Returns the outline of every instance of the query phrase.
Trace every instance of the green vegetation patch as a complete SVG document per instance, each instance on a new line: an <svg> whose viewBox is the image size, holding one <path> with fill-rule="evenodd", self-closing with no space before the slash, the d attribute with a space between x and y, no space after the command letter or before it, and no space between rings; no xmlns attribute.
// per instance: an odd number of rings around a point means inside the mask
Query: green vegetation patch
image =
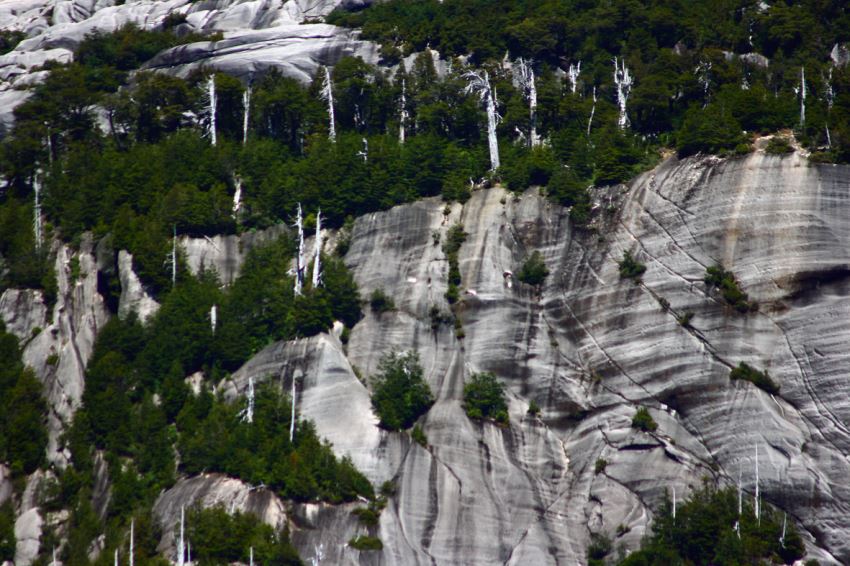
<svg viewBox="0 0 850 566"><path fill-rule="evenodd" d="M23 365L22 354L17 337L10 333L6 332L5 325L0 321L0 368L0 461L8 463L14 475L31 474L45 462L45 452L47 444L47 432L45 424L47 415L47 405L42 392L42 386L31 369Z"/></svg>
<svg viewBox="0 0 850 566"><path fill-rule="evenodd" d="M705 566L721 564L791 564L805 555L805 548L791 517L787 517L787 526L783 527L784 515L766 504L762 505L760 521L755 518L750 498L746 497L740 515L738 511L737 491L733 488L717 489L707 484L696 490L683 502L679 501L674 519L671 500L665 501L655 515L652 534L645 538L641 549L616 563L620 566L659 566L667 564L691 564L695 566Z"/></svg>
<svg viewBox="0 0 850 566"><path fill-rule="evenodd" d="M734 368L730 372L730 379L735 380L741 380L748 381L763 390L774 395L779 393L780 387L770 378L767 370L760 371L742 361Z"/></svg>
<svg viewBox="0 0 850 566"><path fill-rule="evenodd" d="M793 152L794 150L788 138L778 135L774 135L768 142L767 146L765 148L765 153L773 155L784 155Z"/></svg>
<svg viewBox="0 0 850 566"><path fill-rule="evenodd" d="M348 545L353 548L362 551L378 551L383 549L383 544L381 540L375 536L365 535L357 535L349 540Z"/></svg>
<svg viewBox="0 0 850 566"><path fill-rule="evenodd" d="M748 294L741 289L733 273L724 269L722 265L718 264L707 268L704 280L710 287L720 291L725 302L741 313L753 312L758 310L759 306L757 302L749 300Z"/></svg>
<svg viewBox="0 0 850 566"><path fill-rule="evenodd" d="M426 413L435 401L423 374L423 370L419 362L418 352L412 351L405 354L389 353L380 360L377 376L372 376L372 408L379 419L381 427L395 431L410 428L419 417Z"/></svg>
<svg viewBox="0 0 850 566"><path fill-rule="evenodd" d="M472 374L468 383L464 386L463 395L463 406L468 417L476 420L491 419L504 426L509 422L508 408L503 385L491 371Z"/></svg>
<svg viewBox="0 0 850 566"><path fill-rule="evenodd" d="M277 532L270 526L265 524L253 514L237 512L230 514L222 505L207 509L194 508L187 513L188 538L191 542L193 560L203 564L228 564L238 562L248 565L253 548L253 564L266 565L300 566L303 564L290 540L288 531Z"/></svg>
<svg viewBox="0 0 850 566"><path fill-rule="evenodd" d="M636 412L632 420L631 426L636 429L646 432L656 432L658 425L654 420L648 410L644 407L640 407Z"/></svg>
<svg viewBox="0 0 850 566"><path fill-rule="evenodd" d="M620 277L625 279L628 278L638 281L646 270L646 266L638 261L632 256L631 252L627 250L623 255L623 259L618 264Z"/></svg>
<svg viewBox="0 0 850 566"><path fill-rule="evenodd" d="M458 255L461 246L466 239L468 235L463 229L462 225L458 223L449 228L446 239L443 243L442 249L445 254L449 264L448 288L445 296L449 303L455 303L459 297L459 286L461 282L461 278Z"/></svg>
<svg viewBox="0 0 850 566"><path fill-rule="evenodd" d="M525 261L518 272L516 277L522 282L531 285L539 286L544 283L550 272L546 265L542 255L539 251L534 251Z"/></svg>
<svg viewBox="0 0 850 566"><path fill-rule="evenodd" d="M372 292L369 303L372 311L378 314L395 310L396 308L393 299L380 288L378 288Z"/></svg>

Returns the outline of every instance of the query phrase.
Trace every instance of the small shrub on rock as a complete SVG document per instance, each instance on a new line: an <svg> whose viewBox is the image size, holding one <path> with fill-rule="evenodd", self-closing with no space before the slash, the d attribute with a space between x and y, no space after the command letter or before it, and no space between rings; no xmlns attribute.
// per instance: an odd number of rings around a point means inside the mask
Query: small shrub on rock
<svg viewBox="0 0 850 566"><path fill-rule="evenodd" d="M775 136L770 139L765 149L765 153L773 155L781 155L793 152L793 148L788 139L784 137Z"/></svg>
<svg viewBox="0 0 850 566"><path fill-rule="evenodd" d="M371 310L377 314L380 314L388 311L392 311L396 309L394 302L391 297L386 294L381 288L377 288L372 293L370 297L370 304Z"/></svg>
<svg viewBox="0 0 850 566"><path fill-rule="evenodd" d="M383 544L379 538L367 535L360 535L353 537L349 540L348 545L353 548L362 551L377 551L383 549Z"/></svg>
<svg viewBox="0 0 850 566"><path fill-rule="evenodd" d="M518 279L524 283L537 286L543 284L546 278L550 273L543 259L542 254L538 251L534 251L524 262L517 275Z"/></svg>
<svg viewBox="0 0 850 566"><path fill-rule="evenodd" d="M745 313L758 310L758 303L749 300L748 294L741 289L733 273L724 269L722 265L717 264L707 268L704 282L713 288L720 290L724 301L740 313Z"/></svg>
<svg viewBox="0 0 850 566"><path fill-rule="evenodd" d="M730 371L730 378L734 380L743 380L748 381L765 391L774 395L779 393L780 386L773 381L769 376L767 370L759 371L744 362L740 362L738 366Z"/></svg>
<svg viewBox="0 0 850 566"><path fill-rule="evenodd" d="M619 263L619 269L620 277L625 279L628 278L638 280L646 270L646 266L635 259L632 255L630 251L625 251L622 259Z"/></svg>
<svg viewBox="0 0 850 566"><path fill-rule="evenodd" d="M645 407L641 407L637 411L632 420L632 427L645 432L653 432L657 430L658 426L648 411Z"/></svg>
<svg viewBox="0 0 850 566"><path fill-rule="evenodd" d="M507 424L509 419L508 409L503 386L492 372L474 373L464 388L464 409L469 417L476 420L491 419L501 424Z"/></svg>

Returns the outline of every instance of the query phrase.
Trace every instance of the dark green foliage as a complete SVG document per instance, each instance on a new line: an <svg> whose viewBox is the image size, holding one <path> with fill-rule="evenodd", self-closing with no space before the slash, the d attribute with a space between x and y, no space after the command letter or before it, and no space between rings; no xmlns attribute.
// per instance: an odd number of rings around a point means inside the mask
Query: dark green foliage
<svg viewBox="0 0 850 566"><path fill-rule="evenodd" d="M600 458L595 461L594 472L595 474L599 474L604 472L608 464L607 460Z"/></svg>
<svg viewBox="0 0 850 566"><path fill-rule="evenodd" d="M0 461L8 462L14 474L31 474L44 462L47 442L47 433L45 425L47 406L42 393L42 387L31 369L24 367L17 338L13 334L5 332L5 327L0 320L0 363Z"/></svg>
<svg viewBox="0 0 850 566"><path fill-rule="evenodd" d="M168 31L153 31L143 30L132 24L128 24L111 33L96 31L86 36L77 48L75 60L87 67L97 68L110 67L123 71L127 71L135 69L161 51L172 46L209 39L201 35L195 34L177 35Z"/></svg>
<svg viewBox="0 0 850 566"><path fill-rule="evenodd" d="M485 419L491 419L500 424L507 424L509 419L508 408L503 386L492 372L482 372L471 375L468 383L464 386L463 397L464 410L469 418L478 420Z"/></svg>
<svg viewBox="0 0 850 566"><path fill-rule="evenodd" d="M654 432L657 430L658 426L648 411L645 407L640 407L633 417L631 425L634 428L646 432Z"/></svg>
<svg viewBox="0 0 850 566"><path fill-rule="evenodd" d="M531 416L536 417L540 416L541 412L541 408L536 401L532 399L529 404L529 409L528 407L527 413Z"/></svg>
<svg viewBox="0 0 850 566"><path fill-rule="evenodd" d="M26 36L26 34L20 31L1 30L0 33L0 55L4 55L15 48L19 42L23 40Z"/></svg>
<svg viewBox="0 0 850 566"><path fill-rule="evenodd" d="M421 446L423 447L427 447L428 443L427 437L424 430L421 426L416 424L411 431L411 438Z"/></svg>
<svg viewBox="0 0 850 566"><path fill-rule="evenodd" d="M461 278L458 255L460 248L467 236L461 224L455 224L449 229L445 240L441 248L446 255L449 266L448 289L446 293L446 297L449 303L455 303L459 297L459 286L461 282Z"/></svg>
<svg viewBox="0 0 850 566"><path fill-rule="evenodd" d="M780 136L774 136L769 141L765 149L765 153L773 155L781 155L793 152L794 151L788 139Z"/></svg>
<svg viewBox="0 0 850 566"><path fill-rule="evenodd" d="M229 513L221 506L208 509L194 508L187 514L188 538L192 542L193 560L203 564L227 564L238 562L245 564L249 562L252 547L254 564L272 566L270 565L299 566L303 564L291 543L287 531L277 532L250 513Z"/></svg>
<svg viewBox="0 0 850 566"><path fill-rule="evenodd" d="M384 312L395 310L395 306L394 302L390 296L386 295L383 289L378 288L374 290L370 297L370 306L373 312L380 314Z"/></svg>
<svg viewBox="0 0 850 566"><path fill-rule="evenodd" d="M549 274L549 271L543 259L542 254L538 251L534 251L525 261L517 274L517 278L524 283L537 286L542 285Z"/></svg>
<svg viewBox="0 0 850 566"><path fill-rule="evenodd" d="M667 566L671 564L692 564L696 566L706 566L712 564L754 564L769 563L790 564L804 556L805 548L790 516L783 544L781 542L783 515L767 505L763 505L760 523L756 521L750 501L745 501L742 515L738 515L737 494L733 487L719 490L707 484L692 493L686 501L678 504L675 520L673 519L671 502L666 500L656 515L652 534L644 540L642 548L619 562L619 566ZM740 523L740 539L733 527Z"/></svg>
<svg viewBox="0 0 850 566"><path fill-rule="evenodd" d="M692 311L686 311L677 317L677 323L686 328L690 328L691 324L694 314Z"/></svg>
<svg viewBox="0 0 850 566"><path fill-rule="evenodd" d="M371 498L373 494L372 487L347 458L339 460L335 457L330 445L320 440L311 422L296 422L294 442L289 442L291 400L272 386L261 386L256 389L254 423L247 423L238 416L245 400L232 404L216 401L202 415L181 415L178 419L179 442L178 446L181 457L181 470L188 475L216 471L240 478L255 485L262 483L275 490L284 498L305 501L323 500L332 502L351 501L359 495ZM194 411L193 407L185 406L184 412Z"/></svg>
<svg viewBox="0 0 850 566"><path fill-rule="evenodd" d="M738 144L742 142L741 127L732 115L719 106L712 104L703 109L694 107L686 113L677 137L678 152L682 156L690 155L699 152L717 153L734 149Z"/></svg>
<svg viewBox="0 0 850 566"><path fill-rule="evenodd" d="M365 551L377 551L383 549L383 543L379 538L367 535L358 535L348 541L348 545L356 550Z"/></svg>
<svg viewBox="0 0 850 566"><path fill-rule="evenodd" d="M773 381L769 376L767 370L760 371L747 364L746 362L739 362L738 366L734 368L730 371L730 379L735 380L743 380L751 382L756 386L769 393L774 395L779 393L780 386Z"/></svg>
<svg viewBox="0 0 850 566"><path fill-rule="evenodd" d="M629 278L639 280L642 275L646 270L646 266L638 261L632 256L631 252L627 250L624 253L623 258L619 263L619 272L621 278Z"/></svg>
<svg viewBox="0 0 850 566"><path fill-rule="evenodd" d="M587 550L588 566L605 566L605 559L610 553L612 549L612 545L610 539L603 534L595 533L591 533L591 541Z"/></svg>
<svg viewBox="0 0 850 566"><path fill-rule="evenodd" d="M587 183L582 181L575 172L570 169L560 169L552 175L547 186L547 192L548 196L564 206L571 207L570 216L578 225L585 225L589 219L591 202L587 187Z"/></svg>
<svg viewBox="0 0 850 566"><path fill-rule="evenodd" d="M383 357L379 363L378 374L371 379L373 388L372 407L379 419L382 427L391 430L400 430L410 428L419 417L426 413L434 401L430 388L424 378L418 355L414 350L404 354L390 353Z"/></svg>
<svg viewBox="0 0 850 566"><path fill-rule="evenodd" d="M15 515L14 507L11 500L9 500L0 507L0 561L10 561L14 560L16 544L16 539L14 531Z"/></svg>
<svg viewBox="0 0 850 566"><path fill-rule="evenodd" d="M741 290L739 285L733 273L724 269L722 265L718 264L707 268L704 280L710 287L721 290L724 301L740 313L746 313L758 310L758 303L749 300L748 294Z"/></svg>
<svg viewBox="0 0 850 566"><path fill-rule="evenodd" d="M380 516L380 511L372 508L373 507L364 507L353 510L353 512L359 519L360 523L368 527L373 527L378 525Z"/></svg>

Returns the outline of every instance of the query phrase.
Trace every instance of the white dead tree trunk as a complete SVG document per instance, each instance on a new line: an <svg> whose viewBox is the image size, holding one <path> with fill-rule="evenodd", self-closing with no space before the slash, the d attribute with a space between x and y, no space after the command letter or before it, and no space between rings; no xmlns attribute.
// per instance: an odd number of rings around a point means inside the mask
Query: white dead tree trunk
<svg viewBox="0 0 850 566"><path fill-rule="evenodd" d="M325 74L321 91L321 98L327 102L327 106L329 118L329 138L332 142L336 140L335 119L334 113L333 92L330 70L324 66Z"/></svg>
<svg viewBox="0 0 850 566"><path fill-rule="evenodd" d="M42 186L40 177L41 173L39 169L33 178L34 203L33 220L33 227L36 252L40 252L42 247L43 231L41 205L41 192Z"/></svg>
<svg viewBox="0 0 850 566"><path fill-rule="evenodd" d="M217 145L216 128L216 112L217 100L215 82L215 75L209 75L206 86L207 87L208 111L209 117L207 134L213 146Z"/></svg>
<svg viewBox="0 0 850 566"><path fill-rule="evenodd" d="M402 86L400 104L400 114L399 137L399 143L404 145L406 131L405 131L408 114L406 106L406 83L405 79L402 79Z"/></svg>
<svg viewBox="0 0 850 566"><path fill-rule="evenodd" d="M289 438L291 444L294 438L295 424L295 414L296 392L296 388L295 377L293 374L292 378L291 395L291 419L290 423Z"/></svg>
<svg viewBox="0 0 850 566"><path fill-rule="evenodd" d="M805 77L805 68L801 66L801 74L799 91L800 101L800 125L802 129L805 125L805 120L806 108L805 104L807 93Z"/></svg>
<svg viewBox="0 0 850 566"><path fill-rule="evenodd" d="M232 212L232 217L236 219L241 208L242 202L242 181L238 175L234 177L234 182L235 190L233 199Z"/></svg>
<svg viewBox="0 0 850 566"><path fill-rule="evenodd" d="M363 137L362 140L363 145L363 149L356 154L363 159L364 163L369 161L368 160L368 142L367 138Z"/></svg>
<svg viewBox="0 0 850 566"><path fill-rule="evenodd" d="M591 111L589 118L587 129L587 136L590 137L592 122L594 117L597 100L597 95L596 86L594 86L592 92L593 103Z"/></svg>
<svg viewBox="0 0 850 566"><path fill-rule="evenodd" d="M252 545L250 548L249 566L254 566L253 547Z"/></svg>
<svg viewBox="0 0 850 566"><path fill-rule="evenodd" d="M831 66L828 72L828 76L824 79L825 85L825 96L827 104L827 123L825 126L827 141L827 147L831 149L831 137L828 124L829 117L834 101L835 95L832 83L832 76L833 70Z"/></svg>
<svg viewBox="0 0 850 566"><path fill-rule="evenodd" d="M532 67L533 61L527 61L520 57L516 63L518 72L515 74L515 78L529 104L530 121L529 130L529 143L531 147L539 146L540 141L537 132L537 94L534 71Z"/></svg>
<svg viewBox="0 0 850 566"><path fill-rule="evenodd" d="M184 566L185 554L184 524L184 507L181 505L180 524L179 539L177 551L177 566Z"/></svg>
<svg viewBox="0 0 850 566"><path fill-rule="evenodd" d="M243 94L243 146L247 142L251 99L252 91L251 85L248 85Z"/></svg>
<svg viewBox="0 0 850 566"><path fill-rule="evenodd" d="M630 124L627 113L627 102L630 95L633 80L628 69L625 65L625 61L620 65L616 56L613 61L615 66L614 75L614 80L617 91L617 100L619 111L618 127L623 130Z"/></svg>
<svg viewBox="0 0 850 566"><path fill-rule="evenodd" d="M165 265L171 268L171 273L172 287L176 286L177 264L178 260L177 251L177 241L176 224L173 227L172 250L166 256Z"/></svg>
<svg viewBox="0 0 850 566"><path fill-rule="evenodd" d="M129 566L134 566L134 519L131 519L130 537L129 556Z"/></svg>
<svg viewBox="0 0 850 566"><path fill-rule="evenodd" d="M462 76L468 81L465 91L468 95L469 93L478 94L481 100L484 104L487 115L488 141L491 164L491 171L497 170L500 165L496 128L499 117L496 111L496 103L493 89L491 87L487 71L469 71Z"/></svg>
<svg viewBox="0 0 850 566"><path fill-rule="evenodd" d="M697 82L702 86L704 98L703 109L708 104L710 97L710 86L711 78L710 74L712 67L712 63L709 61L701 61L695 69L694 72L697 78Z"/></svg>
<svg viewBox="0 0 850 566"><path fill-rule="evenodd" d="M305 270L304 259L304 239L302 213L301 205L298 202L297 209L296 226L298 233L298 249L296 257L295 280L294 292L295 296L301 296L302 292Z"/></svg>
<svg viewBox="0 0 850 566"><path fill-rule="evenodd" d="M115 548L114 555L114 566L119 566L118 554L118 550L116 549Z"/></svg>
<svg viewBox="0 0 850 566"><path fill-rule="evenodd" d="M217 305L213 304L211 307L210 312L211 332L214 336L217 328Z"/></svg>
<svg viewBox="0 0 850 566"><path fill-rule="evenodd" d="M568 79L570 83L571 93L575 94L577 90L578 80L580 74L581 66L581 61L579 61L575 64L570 64L567 75Z"/></svg>
<svg viewBox="0 0 850 566"><path fill-rule="evenodd" d="M321 281L321 256L322 242L321 219L321 210L319 209L317 213L316 222L316 227L314 259L312 278L312 285L314 289L320 285Z"/></svg>
<svg viewBox="0 0 850 566"><path fill-rule="evenodd" d="M677 504L676 489L674 486L672 489L673 496L672 507L672 517L674 521L674 523L676 518Z"/></svg>

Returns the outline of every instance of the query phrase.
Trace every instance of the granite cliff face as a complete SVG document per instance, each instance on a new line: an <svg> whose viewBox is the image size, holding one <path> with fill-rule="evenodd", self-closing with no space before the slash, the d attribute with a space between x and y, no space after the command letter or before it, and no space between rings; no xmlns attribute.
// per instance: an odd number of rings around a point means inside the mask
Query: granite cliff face
<svg viewBox="0 0 850 566"><path fill-rule="evenodd" d="M360 40L357 32L318 23L304 23L320 19L338 6L353 8L369 4L369 0L213 0L202 2L187 0L132 0L125 2L110 0L11 0L0 3L0 29L25 32L28 36L14 50L0 57L0 137L12 124L14 108L29 97L28 88L42 81L46 73L40 68L49 61L67 63L73 60L73 52L85 35L96 31L110 32L130 23L145 29L160 29L168 16L183 15L186 21L178 26L178 32L222 32L222 40L189 44L161 53L146 67L184 76L198 67L213 68L247 80L272 68L307 83L320 65L332 65L345 55L359 55L369 62L377 62L377 46Z"/></svg>
<svg viewBox="0 0 850 566"><path fill-rule="evenodd" d="M741 472L747 492L754 492L754 459L757 445L762 496L798 521L813 557L829 563L849 561L850 412L846 380L850 315L850 168L810 164L798 153L779 158L758 152L737 160L702 157L668 160L626 186L598 190L595 218L590 231L571 228L568 212L531 190L517 197L498 188L476 191L465 205L426 200L358 218L346 258L364 295L379 287L395 299L396 310L378 315L368 310L344 346L336 333L269 345L218 388L231 399L244 392L249 377L277 382L288 391L294 381L299 412L376 484L392 478L398 487L374 532L385 544L382 552L358 552L345 543L363 529L346 506L291 505L243 483L215 475L184 479L161 497L155 509L167 533L160 548L169 550L173 509L199 500L257 512L275 524L287 521L303 558L338 564L582 564L591 533L605 533L626 549L634 549L652 521L652 511L669 489L684 497L707 476L733 484ZM6 326L24 339L43 328L25 348L25 357L46 384L53 419L63 423L74 410L84 383L82 370L96 332L108 315L96 287L97 263L91 242L84 241L78 278L72 282L68 250L60 247L57 262L60 292L51 323L39 293L7 290L0 301ZM370 409L368 386L359 378L372 375L385 352L417 349L437 403L423 419L428 447L419 446L406 434L381 431ZM471 422L461 408L463 380L476 371L493 371L508 388L511 424L507 427ZM456 222L469 234L459 253L463 295L456 308L465 336L458 340L453 327L431 317L432 310L450 313L445 297L448 265L435 234L442 240ZM230 280L238 272L241 255L257 236L250 241L184 240L190 266L215 265ZM702 281L707 267L719 262L735 273L743 289L760 304L757 312L739 314ZM542 289L505 279L533 250L541 251L551 273ZM741 361L766 369L782 389L774 397L749 383L730 381L729 370ZM626 249L647 266L641 282L619 278L618 263ZM630 418L643 405L660 425L653 434L633 430ZM42 520L37 511L21 508L20 531L33 531ZM532 399L543 409L539 418L526 414ZM65 456L51 443L51 460L61 465ZM60 354L54 367L46 362L52 352ZM21 550L32 556L31 536ZM609 462L596 474L597 459ZM678 321L692 312L688 326Z"/></svg>
<svg viewBox="0 0 850 566"><path fill-rule="evenodd" d="M334 335L274 345L255 356L224 386L231 395L246 388L248 378L278 380L287 391L295 379L300 412L376 482L394 478L400 489L381 519L382 563L582 563L591 532L605 533L627 548L636 547L666 489L683 496L708 476L733 483L741 472L746 491L754 492L754 458L757 445L763 498L792 514L804 530L812 554L827 562L850 560L847 529L848 413L842 368L847 367L848 261L850 171L845 167L809 165L803 156L776 157L758 153L741 159L697 158L667 161L630 184L599 193L597 221L590 232L571 231L567 212L530 191L518 198L497 189L479 191L445 217L442 202L427 200L358 219L347 259L364 294L380 287L395 299L397 311L376 315L368 311L344 347ZM379 431L369 410L367 389L356 376L372 374L383 353L417 348L437 402L424 419L429 445L424 449L404 435ZM461 408L463 378L474 371L494 371L510 389L511 427L469 422ZM459 254L465 294L458 308L466 338L458 341L450 325L431 326L430 308L449 309L444 297L448 266L433 237L459 221L469 235ZM734 311L702 281L707 267L719 262L732 271L761 309L747 315ZM503 275L534 250L541 250L552 273L542 290L518 283L509 288ZM728 371L741 360L769 371L782 390L774 397L746 382L730 382ZM627 249L648 266L641 283L620 279L617 263ZM660 427L653 435L632 429L631 418L639 406L647 407ZM299 540L308 558L314 541L336 534L321 523ZM333 563L357 563L360 559L342 547L324 549ZM543 407L540 419L525 414L531 399ZM601 474L593 470L600 457L609 463ZM677 322L690 311L690 326Z"/></svg>

